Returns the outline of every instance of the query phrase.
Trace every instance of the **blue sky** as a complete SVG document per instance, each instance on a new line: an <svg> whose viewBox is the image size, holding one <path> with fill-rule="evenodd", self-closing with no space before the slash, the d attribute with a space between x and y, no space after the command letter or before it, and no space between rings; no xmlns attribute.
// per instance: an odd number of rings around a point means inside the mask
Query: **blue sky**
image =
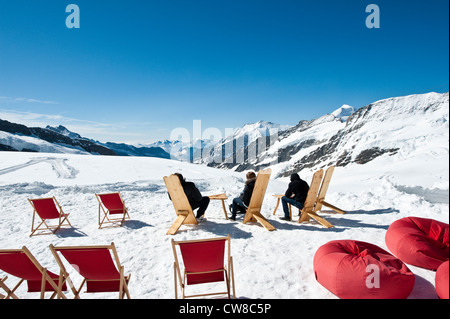
<svg viewBox="0 0 450 319"><path fill-rule="evenodd" d="M48 0L0 0L0 118L37 126L62 124L82 135L103 141L130 142L149 142L169 138L172 129L183 127L192 130L193 120L202 120L202 128L215 127L222 131L262 120L294 125L301 120L309 120L331 112L345 103L358 108L384 98L419 93L448 91L449 65L449 0L410 1L346 0L339 1L311 0L166 0L162 1ZM68 29L65 24L67 4L76 3L80 9L80 29ZM373 3L380 7L380 29L366 28L366 6Z"/></svg>

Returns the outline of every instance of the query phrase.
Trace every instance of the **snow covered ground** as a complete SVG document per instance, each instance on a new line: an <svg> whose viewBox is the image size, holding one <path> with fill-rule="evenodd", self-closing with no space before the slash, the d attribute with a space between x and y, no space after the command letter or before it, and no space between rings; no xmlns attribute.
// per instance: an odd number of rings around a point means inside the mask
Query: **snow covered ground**
<svg viewBox="0 0 450 319"><path fill-rule="evenodd" d="M393 221L408 216L417 216L449 222L449 177L448 152L435 157L430 151L429 157L416 158L412 162L405 159L397 161L388 156L382 156L364 165L352 165L336 168L327 196L327 201L347 211L346 215L332 214L326 211L320 213L336 227L327 229L313 221L305 224L281 221L282 209L278 209L277 216L271 215L277 200L271 195L285 193L288 179L272 179L269 184L263 206L262 212L278 230L270 232L258 224L242 224L242 216L235 222L225 220L220 201L212 201L206 213L207 221L196 226L183 226L174 237L165 234L176 217L163 181L163 176L176 172L182 173L187 180L195 182L204 195L226 193L230 201L242 191L245 174L211 168L204 166L156 158L95 156L91 155L0 152L0 249L28 247L42 265L55 272L58 268L48 245L91 245L115 243L126 273L132 273L129 287L132 298L173 298L173 257L170 239L183 240L232 235L231 248L234 261L236 290L238 298L302 298L337 298L315 281L313 269L313 257L319 247L333 239L353 239L373 243L387 250L384 239L386 231ZM32 209L26 198L55 196L64 209L74 227L62 230L54 235L30 237ZM120 191L129 209L131 219L120 228L98 229L97 222L98 205L94 193L111 192ZM437 298L434 286L434 272L407 265L416 274L416 283L410 298ZM85 294L81 298L116 298L115 294ZM22 298L39 298L37 294L26 294L25 285L16 292ZM301 172L300 176L310 184L313 172ZM81 278L69 268L77 285ZM6 281L12 286L15 279L11 277Z"/></svg>

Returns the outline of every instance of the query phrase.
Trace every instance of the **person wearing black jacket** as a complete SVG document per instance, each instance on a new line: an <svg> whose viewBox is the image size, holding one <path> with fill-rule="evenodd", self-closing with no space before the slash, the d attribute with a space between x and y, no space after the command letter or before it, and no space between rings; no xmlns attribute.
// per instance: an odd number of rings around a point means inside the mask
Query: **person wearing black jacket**
<svg viewBox="0 0 450 319"><path fill-rule="evenodd" d="M246 175L247 180L246 180L244 189L240 196L233 199L233 202L231 206L231 212L232 214L230 218L232 221L236 220L236 215L238 211L243 212L245 213L250 201L252 195L256 180L257 175L253 172L248 172Z"/></svg>
<svg viewBox="0 0 450 319"><path fill-rule="evenodd" d="M183 176L179 173L173 174L179 177L181 184L191 206L192 210L198 209L196 215L196 219L200 221L204 220L202 216L203 216L210 202L210 198L206 196L202 196L200 192L193 182L187 182Z"/></svg>
<svg viewBox="0 0 450 319"><path fill-rule="evenodd" d="M297 173L293 173L290 178L291 182L290 182L287 190L284 197L282 197L282 203L284 214L285 216L279 219L286 220L291 220L288 204L290 204L300 209L304 208L304 203L306 199L309 189L309 185L303 180L300 177Z"/></svg>

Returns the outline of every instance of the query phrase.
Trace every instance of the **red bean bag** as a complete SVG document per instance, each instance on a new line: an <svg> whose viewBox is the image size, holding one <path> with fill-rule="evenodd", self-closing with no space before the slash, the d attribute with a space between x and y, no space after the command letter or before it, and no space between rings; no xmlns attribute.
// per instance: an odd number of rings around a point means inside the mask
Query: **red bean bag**
<svg viewBox="0 0 450 319"><path fill-rule="evenodd" d="M449 299L449 261L446 261L439 266L436 272L435 283L435 284L436 291L440 299Z"/></svg>
<svg viewBox="0 0 450 319"><path fill-rule="evenodd" d="M390 225L385 237L386 244L389 250L396 256L404 262L408 264L432 270L436 270L443 262L449 260L449 224L444 223L431 219L415 217L407 217L396 221Z"/></svg>
<svg viewBox="0 0 450 319"><path fill-rule="evenodd" d="M372 244L359 241L349 240L337 240L329 242L318 249L314 257L313 261L316 280L323 286L337 296L344 299L404 299L408 297L414 287L415 277L403 262L386 251Z"/></svg>

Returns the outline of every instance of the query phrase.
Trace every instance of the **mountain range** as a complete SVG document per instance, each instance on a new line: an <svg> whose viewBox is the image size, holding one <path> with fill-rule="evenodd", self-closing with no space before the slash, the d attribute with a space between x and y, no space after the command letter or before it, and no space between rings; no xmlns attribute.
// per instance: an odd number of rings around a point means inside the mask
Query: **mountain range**
<svg viewBox="0 0 450 319"><path fill-rule="evenodd" d="M313 171L330 165L343 166L353 163L362 165L384 156L390 156L393 161L402 161L416 157L442 159L448 160L449 142L449 93L431 93L389 98L375 102L356 110L346 104L332 113L310 121L301 121L296 125L285 130L278 132L278 137L271 140L261 138L248 143L243 150L245 161L230 160L220 161L203 161L209 166L226 168L238 171L257 170L270 166L276 176L283 177L307 169ZM257 149L256 156L245 156L251 148Z"/></svg>
<svg viewBox="0 0 450 319"><path fill-rule="evenodd" d="M8 121L0 119L0 151L14 151L35 152L58 153L85 154L119 156L144 156L165 158L169 158L169 154L159 147L138 147L122 143L113 143L111 142L103 143L87 138L82 137L78 134L70 131L63 126L54 127L48 126L46 128L34 127L30 127L20 124L12 123Z"/></svg>
<svg viewBox="0 0 450 319"><path fill-rule="evenodd" d="M134 146L122 143L103 143L82 137L62 126L41 128L31 128L0 119L0 151L24 151L129 156L146 156L168 158L236 171L257 170L270 166L277 176L283 177L307 169L311 170L331 165L344 166L353 163L364 165L379 157L389 156L401 159L416 156L448 157L449 129L448 123L449 111L449 92L420 94L390 98L375 102L356 110L347 104L316 119L299 121L297 125L289 126L263 121L247 124L235 130L233 134L218 141L199 140L189 143L165 140L147 145Z"/></svg>

